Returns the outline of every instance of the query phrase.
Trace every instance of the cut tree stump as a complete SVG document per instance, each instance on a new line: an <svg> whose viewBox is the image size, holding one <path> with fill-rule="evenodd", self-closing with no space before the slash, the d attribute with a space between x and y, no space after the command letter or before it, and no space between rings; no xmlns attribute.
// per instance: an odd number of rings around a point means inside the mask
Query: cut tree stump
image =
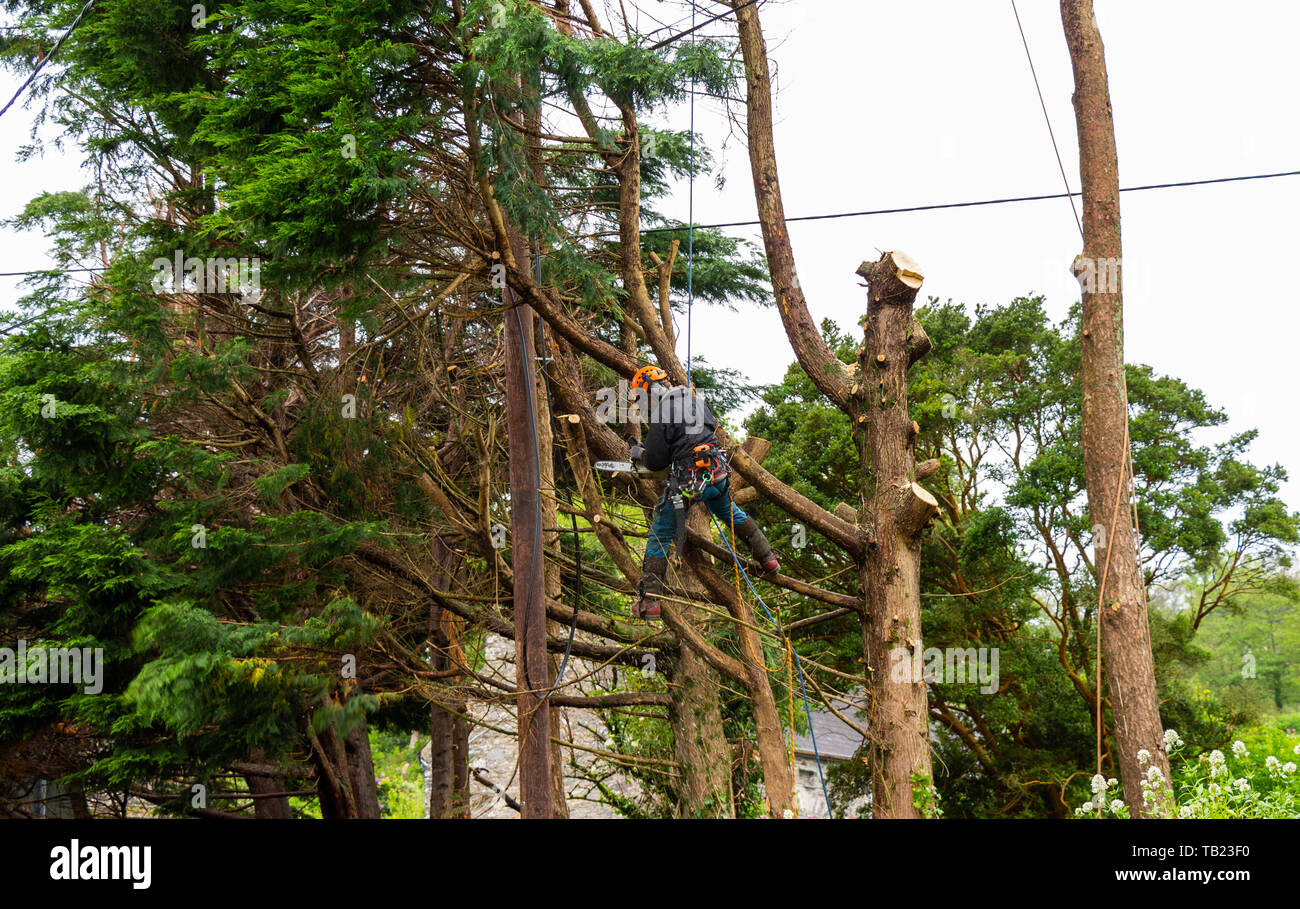
<svg viewBox="0 0 1300 909"><path fill-rule="evenodd" d="M912 479L918 474L913 448L918 430L909 413L907 373L912 363L930 349L930 341L911 311L923 278L919 264L901 252L887 252L876 262L865 262L856 270L868 284L868 307L863 323L864 341L859 350L860 373L866 376L871 365L875 380L869 406L864 403L855 422L863 468L863 523L872 526L873 536L865 552L860 574L865 597L864 648L871 707L868 722L874 817L922 818L933 783L926 686L922 680L896 681L890 671L896 647L920 647L921 629L920 596L921 534L939 510L936 498Z"/></svg>

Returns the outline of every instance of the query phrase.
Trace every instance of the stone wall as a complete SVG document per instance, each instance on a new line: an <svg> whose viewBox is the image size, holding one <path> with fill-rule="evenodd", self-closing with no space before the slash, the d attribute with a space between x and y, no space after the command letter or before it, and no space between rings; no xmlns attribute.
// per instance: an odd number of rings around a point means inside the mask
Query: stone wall
<svg viewBox="0 0 1300 909"><path fill-rule="evenodd" d="M515 800L519 798L519 784L516 765L517 751L515 710L512 701L501 703L472 702L468 710L475 722L471 729L469 743L469 761L471 769L477 768L481 777L502 788ZM570 817L578 818L613 818L618 816L614 809L598 802L590 784L568 766L575 759L584 768L602 760L599 756L564 746L560 753L565 763ZM561 737L587 748L604 749L606 732L598 714L587 709L551 707L561 715ZM514 641L492 635L486 642L486 663L481 673L514 685ZM518 817L518 813L507 805L506 800L471 775L471 817L504 818ZM593 667L581 660L571 659L565 675L567 680L587 675ZM420 755L426 795L431 783L429 748L427 743ZM619 776L609 783L622 795L635 796L635 784Z"/></svg>

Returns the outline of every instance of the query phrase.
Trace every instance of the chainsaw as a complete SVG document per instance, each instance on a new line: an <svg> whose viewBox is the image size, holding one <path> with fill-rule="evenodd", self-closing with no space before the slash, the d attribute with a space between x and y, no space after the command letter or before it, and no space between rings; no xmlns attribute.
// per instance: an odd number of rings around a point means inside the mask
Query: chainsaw
<svg viewBox="0 0 1300 909"><path fill-rule="evenodd" d="M636 477L657 479L666 477L668 472L667 467L660 470L651 470L639 462L625 461L596 461L593 466L597 471L614 474L629 474Z"/></svg>

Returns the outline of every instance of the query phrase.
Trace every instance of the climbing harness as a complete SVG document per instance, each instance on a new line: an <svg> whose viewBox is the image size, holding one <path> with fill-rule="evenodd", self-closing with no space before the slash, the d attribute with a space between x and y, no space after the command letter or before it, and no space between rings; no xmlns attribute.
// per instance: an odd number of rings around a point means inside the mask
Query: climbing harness
<svg viewBox="0 0 1300 909"><path fill-rule="evenodd" d="M690 455L675 464L671 475L685 498L694 498L723 479L729 474L729 461L726 451L715 443L704 443L694 447Z"/></svg>
<svg viewBox="0 0 1300 909"><path fill-rule="evenodd" d="M689 456L674 464L670 470L664 494L666 503L673 507L676 517L674 542L676 553L680 555L685 540L686 528L685 518L686 512L693 500L709 487L717 484L729 474L729 464L726 451L715 443L704 443L694 447Z"/></svg>

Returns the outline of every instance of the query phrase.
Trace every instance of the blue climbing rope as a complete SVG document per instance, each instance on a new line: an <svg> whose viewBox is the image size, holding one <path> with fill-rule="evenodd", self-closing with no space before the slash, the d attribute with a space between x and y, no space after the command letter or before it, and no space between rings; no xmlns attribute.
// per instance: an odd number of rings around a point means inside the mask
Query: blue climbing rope
<svg viewBox="0 0 1300 909"><path fill-rule="evenodd" d="M692 386L692 345L694 217L695 139L695 81L692 77L690 92L690 136L688 194L688 234L687 267L688 290L686 339L687 344L686 373L688 383ZM834 817L830 802L812 720L811 712L803 670L795 649L791 645L790 650L799 677L801 693L818 770L819 779L829 818ZM744 567L737 556L730 540L718 523L717 518L710 515L727 545L734 561L755 599L778 631L782 630L780 625L756 591ZM695 44L696 0L691 0L692 44Z"/></svg>
<svg viewBox="0 0 1300 909"><path fill-rule="evenodd" d="M791 645L790 650L799 679L802 698L809 727L809 731L818 770L819 779L829 818L834 818L831 807L821 760L814 729L803 670L795 648ZM759 595L738 556L731 541L716 517L711 514L711 519L725 543L735 565L744 579L755 600L759 603L768 619L778 630L784 634L782 627Z"/></svg>
<svg viewBox="0 0 1300 909"><path fill-rule="evenodd" d="M693 288L693 246L694 224L693 207L695 167L695 80L692 76L690 91L690 139L688 197L688 251L687 255L688 271L688 305L686 339L687 347L686 375L688 386L693 387L692 374L692 334ZM695 37L696 1L692 0L692 45L695 46Z"/></svg>

